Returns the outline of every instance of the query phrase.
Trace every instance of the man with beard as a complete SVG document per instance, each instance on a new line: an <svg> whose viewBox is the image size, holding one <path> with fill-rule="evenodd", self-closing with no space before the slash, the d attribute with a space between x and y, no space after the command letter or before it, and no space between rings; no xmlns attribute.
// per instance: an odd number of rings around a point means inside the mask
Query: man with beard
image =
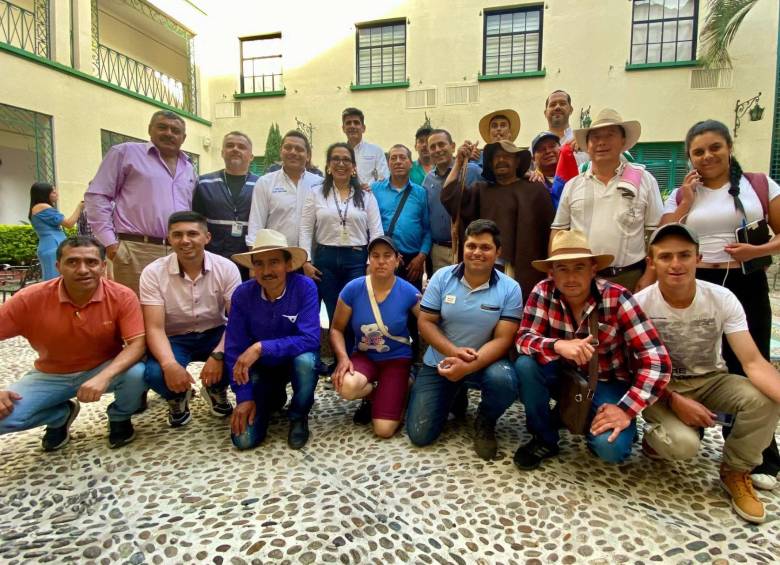
<svg viewBox="0 0 780 565"><path fill-rule="evenodd" d="M560 144L564 144L571 143L573 147L578 166L585 164L590 160L589 155L584 151L585 147L579 147L574 138L574 132L570 125L569 121L573 111L573 107L571 103L571 96L566 92L562 90L554 90L547 98L545 104L544 115L548 124L548 131L557 136Z"/></svg>
<svg viewBox="0 0 780 565"><path fill-rule="evenodd" d="M467 146L460 150L454 167L441 194L441 202L453 217L459 216L463 226L479 218L492 220L497 224L502 236L503 244L501 254L497 261L507 275L513 278L520 284L524 296L528 296L531 290L544 276L531 267L531 261L546 257L548 242L549 228L555 214L549 194L541 184L528 181L524 176L530 164L531 158L530 153L517 147L509 141L504 140L485 146L483 176L485 180L463 188L457 180L460 167L469 154Z"/></svg>
<svg viewBox="0 0 780 565"><path fill-rule="evenodd" d="M209 251L228 258L233 254L242 252L246 250L245 238L247 230L252 195L258 176L248 171L252 158L252 142L246 134L238 131L232 131L224 136L221 154L225 164L224 169L201 176L196 187L193 198L192 209L206 217L211 235L211 240L205 248ZM243 281L248 277L248 270L240 268Z"/></svg>

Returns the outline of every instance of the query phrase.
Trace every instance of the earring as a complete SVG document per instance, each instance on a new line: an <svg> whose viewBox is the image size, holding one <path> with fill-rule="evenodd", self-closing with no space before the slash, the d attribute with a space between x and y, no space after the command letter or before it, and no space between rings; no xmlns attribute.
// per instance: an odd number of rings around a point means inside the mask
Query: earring
<svg viewBox="0 0 780 565"><path fill-rule="evenodd" d="M357 173L353 168L353 172L351 176L353 177L357 177Z"/></svg>
<svg viewBox="0 0 780 565"><path fill-rule="evenodd" d="M330 176L331 172L329 167L326 167L326 171L325 171L328 176L329 174Z"/></svg>

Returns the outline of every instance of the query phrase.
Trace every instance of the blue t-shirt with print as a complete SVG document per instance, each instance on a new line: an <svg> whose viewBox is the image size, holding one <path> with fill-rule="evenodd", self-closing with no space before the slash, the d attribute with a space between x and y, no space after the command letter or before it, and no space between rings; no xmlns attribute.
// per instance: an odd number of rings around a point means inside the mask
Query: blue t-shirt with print
<svg viewBox="0 0 780 565"><path fill-rule="evenodd" d="M349 282L341 292L340 299L353 310L350 323L355 337L354 351L362 352L371 359L377 361L396 359L411 358L411 347L395 340L385 337L379 329L372 311L364 276ZM407 319L410 311L417 303L419 291L405 280L397 277L394 285L387 297L378 306L384 323L391 335L408 339Z"/></svg>

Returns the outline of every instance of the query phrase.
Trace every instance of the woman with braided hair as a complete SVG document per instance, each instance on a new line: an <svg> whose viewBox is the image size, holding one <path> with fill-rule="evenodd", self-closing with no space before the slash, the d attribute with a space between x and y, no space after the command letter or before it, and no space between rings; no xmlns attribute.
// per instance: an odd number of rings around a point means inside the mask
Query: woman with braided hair
<svg viewBox="0 0 780 565"><path fill-rule="evenodd" d="M726 287L735 294L745 310L750 334L764 357L769 361L772 316L766 272L760 268L746 274L742 272L742 263L761 257L780 253L780 235L775 235L766 244L756 245L736 242L735 230L765 217L774 234L780 234L780 186L766 175L759 173L744 173L733 153L733 141L727 126L717 120L704 120L693 125L686 135L686 148L691 168L682 185L671 193L666 201L661 223L682 222L693 228L699 236L701 256L696 271L696 278ZM768 489L778 486L776 478L780 465L776 440L763 453L763 464L752 471L753 486ZM746 374L725 339L723 343L723 355L730 373Z"/></svg>

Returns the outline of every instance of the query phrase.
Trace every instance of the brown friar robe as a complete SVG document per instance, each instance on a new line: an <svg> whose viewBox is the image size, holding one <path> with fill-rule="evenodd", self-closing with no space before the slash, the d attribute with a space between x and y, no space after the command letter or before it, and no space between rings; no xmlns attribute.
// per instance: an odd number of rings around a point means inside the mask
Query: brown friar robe
<svg viewBox="0 0 780 565"><path fill-rule="evenodd" d="M549 192L542 184L531 182L523 178L507 186L483 181L476 182L461 193L460 182L453 182L441 191L441 202L454 219L460 207L459 260L462 260L465 227L474 219L488 219L494 221L500 230L502 246L501 257L512 265L516 279L522 288L523 300L527 299L536 283L545 278L544 274L532 267L531 260L547 259L550 228L555 214Z"/></svg>

